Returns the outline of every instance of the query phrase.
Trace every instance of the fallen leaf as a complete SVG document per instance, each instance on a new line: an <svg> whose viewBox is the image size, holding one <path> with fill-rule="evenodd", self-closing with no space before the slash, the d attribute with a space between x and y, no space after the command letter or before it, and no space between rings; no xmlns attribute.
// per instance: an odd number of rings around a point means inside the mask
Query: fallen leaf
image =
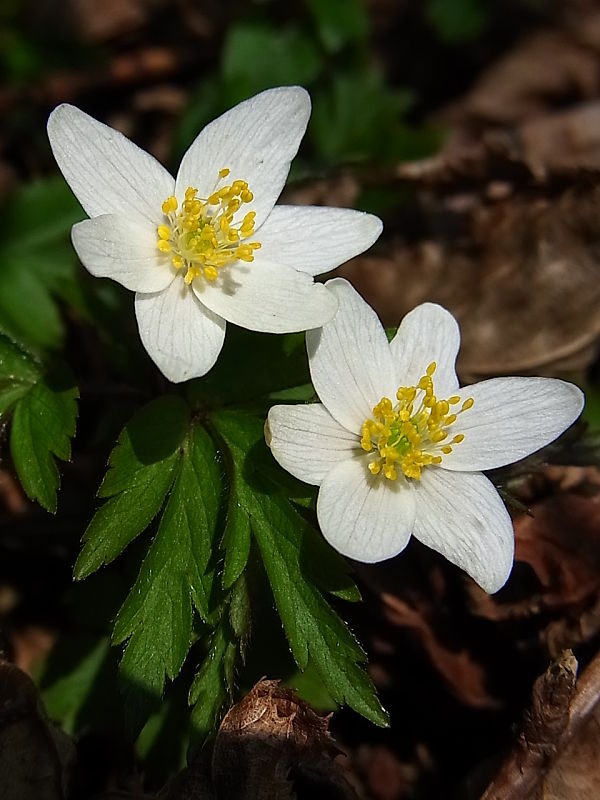
<svg viewBox="0 0 600 800"><path fill-rule="evenodd" d="M327 789L327 796L341 800L355 800L356 794L333 759L339 751L328 731L329 717L317 714L290 689L281 686L278 681L263 679L238 703L229 710L222 722L214 746L212 765L213 781L217 798L224 800L289 800L295 797L294 785L295 777Z"/></svg>

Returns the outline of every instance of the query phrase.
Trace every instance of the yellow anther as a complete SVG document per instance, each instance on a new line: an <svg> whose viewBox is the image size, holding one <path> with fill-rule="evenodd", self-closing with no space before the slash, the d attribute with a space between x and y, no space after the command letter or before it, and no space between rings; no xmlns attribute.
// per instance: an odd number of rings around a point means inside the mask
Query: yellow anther
<svg viewBox="0 0 600 800"><path fill-rule="evenodd" d="M203 270L203 274L206 279L210 281L215 281L218 277L218 271L215 267L211 266L206 266Z"/></svg>
<svg viewBox="0 0 600 800"><path fill-rule="evenodd" d="M249 203L254 199L254 195L253 194L250 190L247 189L242 192L240 196L243 203Z"/></svg>
<svg viewBox="0 0 600 800"><path fill-rule="evenodd" d="M370 471L373 475L378 475L381 469L381 465L379 461L375 461L368 463L368 467Z"/></svg>
<svg viewBox="0 0 600 800"><path fill-rule="evenodd" d="M172 248L170 242L166 241L163 239L159 239L157 243L157 247L159 251L165 254L171 252Z"/></svg>
<svg viewBox="0 0 600 800"><path fill-rule="evenodd" d="M455 405L459 403L461 398L460 397L460 396L455 395L448 398L448 403L451 405Z"/></svg>
<svg viewBox="0 0 600 800"><path fill-rule="evenodd" d="M445 416L448 412L450 407L449 402L445 400L441 400L436 403L436 414L441 417Z"/></svg>
<svg viewBox="0 0 600 800"><path fill-rule="evenodd" d="M431 436L431 440L436 443L438 443L442 441L447 438L447 432L444 430L436 430Z"/></svg>
<svg viewBox="0 0 600 800"><path fill-rule="evenodd" d="M228 176L230 173L230 169L228 168L221 168L223 169L219 170L219 176L220 178L224 178Z"/></svg>
<svg viewBox="0 0 600 800"><path fill-rule="evenodd" d="M461 443L464 439L464 434L459 434L455 436L454 436L452 440L452 444L457 444Z"/></svg>
<svg viewBox="0 0 600 800"><path fill-rule="evenodd" d="M163 202L162 206L162 210L165 215L167 215L177 210L178 204L177 200L174 196L170 196Z"/></svg>
<svg viewBox="0 0 600 800"><path fill-rule="evenodd" d="M426 370L426 374L430 377L435 373L437 366L436 362L431 362L428 366Z"/></svg>
<svg viewBox="0 0 600 800"><path fill-rule="evenodd" d="M183 259L178 255L174 255L172 259L172 263L173 265L176 269L180 269L183 265Z"/></svg>
<svg viewBox="0 0 600 800"><path fill-rule="evenodd" d="M442 452L447 455L448 453L449 455L452 451L452 447L449 445L448 445L441 448Z"/></svg>
<svg viewBox="0 0 600 800"><path fill-rule="evenodd" d="M457 414L453 414L445 418L444 424L447 426L451 425L456 421L457 417Z"/></svg>
<svg viewBox="0 0 600 800"><path fill-rule="evenodd" d="M383 468L384 474L387 479L392 480L396 480L397 476L397 472L395 466L386 464Z"/></svg>
<svg viewBox="0 0 600 800"><path fill-rule="evenodd" d="M157 232L160 239L165 240L169 240L171 235L171 230L169 226L165 225L161 225L157 227Z"/></svg>
<svg viewBox="0 0 600 800"><path fill-rule="evenodd" d="M463 404L462 403L461 411L465 411L471 408L474 404L474 399L472 398L467 398L469 399L465 400Z"/></svg>

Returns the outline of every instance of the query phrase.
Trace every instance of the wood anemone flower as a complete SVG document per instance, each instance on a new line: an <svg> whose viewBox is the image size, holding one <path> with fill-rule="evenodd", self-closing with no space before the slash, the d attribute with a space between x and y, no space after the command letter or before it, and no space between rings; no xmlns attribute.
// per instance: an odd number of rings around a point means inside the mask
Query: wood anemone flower
<svg viewBox="0 0 600 800"><path fill-rule="evenodd" d="M506 582L513 564L514 540L511 518L495 488L482 471L513 463L551 442L577 419L583 407L584 395L575 385L556 379L532 377L496 378L460 388L454 367L461 340L457 322L449 312L434 303L421 304L405 317L390 344L376 314L345 279L333 279L325 285L340 301L336 316L320 330L306 333L311 376L321 403L306 405L278 405L270 409L266 430L267 440L275 459L297 478L320 487L316 511L323 535L337 551L356 560L371 563L394 557L404 549L412 535L466 571L486 592L496 592Z"/></svg>
<svg viewBox="0 0 600 800"><path fill-rule="evenodd" d="M179 382L206 374L215 363L223 344L227 321L252 330L276 333L300 331L319 327L335 315L337 296L312 279L371 247L383 229L378 217L347 209L276 205L310 116L310 97L300 86L269 89L237 105L202 129L184 156L175 180L155 159L118 132L69 105L61 105L50 114L47 131L56 161L69 185L90 218L72 227L72 242L83 264L93 276L112 278L135 293L135 309L141 341L152 359L170 381Z"/></svg>

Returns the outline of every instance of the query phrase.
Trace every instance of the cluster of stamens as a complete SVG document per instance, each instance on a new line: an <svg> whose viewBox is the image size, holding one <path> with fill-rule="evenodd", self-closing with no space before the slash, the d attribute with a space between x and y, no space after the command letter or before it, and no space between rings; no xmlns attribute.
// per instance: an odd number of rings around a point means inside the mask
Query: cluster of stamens
<svg viewBox="0 0 600 800"><path fill-rule="evenodd" d="M158 238L157 247L162 254L171 256L171 262L177 270L185 270L184 282L189 285L195 278L202 277L209 281L215 281L224 266L238 260L252 262L254 258L253 252L261 246L259 242L245 241L254 233L255 221L255 211L247 212L239 224L234 224L234 216L241 206L254 200L246 181L236 179L229 185L218 186L220 182L229 175L230 169L224 168L219 171L219 179L212 193L206 198L199 198L197 189L188 186L181 207L174 196L169 197L162 203L162 210L168 222L157 227Z"/></svg>
<svg viewBox="0 0 600 800"><path fill-rule="evenodd" d="M367 419L362 426L361 447L367 452L376 451L379 455L369 463L369 470L374 475L382 473L388 480L396 480L399 469L407 478L420 479L422 467L441 464L444 455L449 455L454 447L464 441L464 435L459 433L450 438L449 428L454 425L459 415L472 407L474 403L473 397L463 401L461 407L457 408L462 398L453 395L447 399L438 399L434 393L433 376L437 365L433 361L415 386L399 388L396 394L398 403L394 405L388 397L383 397L373 409L373 419Z"/></svg>

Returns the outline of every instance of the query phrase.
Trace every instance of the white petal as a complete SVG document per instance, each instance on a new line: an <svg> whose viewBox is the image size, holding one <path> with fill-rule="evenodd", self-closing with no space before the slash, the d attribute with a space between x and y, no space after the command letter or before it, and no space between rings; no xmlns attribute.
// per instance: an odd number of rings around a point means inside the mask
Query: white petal
<svg viewBox="0 0 600 800"><path fill-rule="evenodd" d="M442 400L455 393L459 385L455 369L455 363L460 344L460 334L458 325L452 314L437 304L425 303L416 307L404 317L390 346L394 362L395 373L401 386L415 386L431 362L436 362L437 366L433 377L435 393Z"/></svg>
<svg viewBox="0 0 600 800"><path fill-rule="evenodd" d="M266 260L290 266L312 275L317 275L333 269L369 248L381 234L382 224L378 218L370 214L350 209L304 206L291 206L279 205L274 207L264 224L252 238L261 242L261 254Z"/></svg>
<svg viewBox="0 0 600 800"><path fill-rule="evenodd" d="M222 347L225 333L225 322L203 306L184 282L178 278L163 292L152 294L135 294L135 309L141 340L149 355L164 375L171 381L177 383L206 374L215 363Z"/></svg>
<svg viewBox="0 0 600 800"><path fill-rule="evenodd" d="M157 226L162 218L161 204L174 190L174 179L152 156L138 147L119 132L99 122L73 106L62 104L54 110L48 119L48 134L52 150L57 163L73 192L88 215L92 217L104 214L121 214L133 221L141 223L148 221Z"/></svg>
<svg viewBox="0 0 600 800"><path fill-rule="evenodd" d="M110 214L83 221L72 227L72 243L82 263L91 274L97 277L109 277L132 291L151 292L162 291L170 284L174 277L175 273L168 259L161 255L156 247L157 235L150 225L141 226L119 216Z"/></svg>
<svg viewBox="0 0 600 800"><path fill-rule="evenodd" d="M496 592L504 585L512 568L514 548L514 535L511 519L495 488L485 476L478 473L449 473L443 469L425 468L419 482L415 482L416 516L413 534L422 543L439 552L451 562L467 572L488 593Z"/></svg>
<svg viewBox="0 0 600 800"><path fill-rule="evenodd" d="M372 409L383 396L388 396L395 402L396 388L391 353L384 330L376 314L347 281L339 278L328 281L325 286L339 297L339 309L333 320L318 331L307 331L307 347L312 380L321 401L334 418L347 429L358 434L366 418L372 416Z"/></svg>
<svg viewBox="0 0 600 800"><path fill-rule="evenodd" d="M267 431L270 437L268 443L274 456L281 466L297 478L309 484L320 485L325 475L339 462L350 458L354 455L362 453L356 435L347 431L334 420L321 403L306 405L279 405L271 408L268 415Z"/></svg>
<svg viewBox="0 0 600 800"><path fill-rule="evenodd" d="M267 90L239 104L209 124L202 130L183 157L177 177L176 192L178 197L182 197L187 187L197 188L200 197L206 197L213 191L220 169L229 168L231 172L225 183L238 179L246 180L254 196L254 201L243 206L240 212L244 214L253 209L256 213L256 227L260 226L273 207L286 181L291 161L296 154L308 122L311 107L309 95L303 88L291 86Z"/></svg>
<svg viewBox="0 0 600 800"><path fill-rule="evenodd" d="M584 395L576 385L555 379L532 377L512 377L487 380L461 389L457 394L463 399L471 397L475 400L473 407L460 415L451 429L453 434L464 433L465 440L453 448L452 454L444 457L443 467L450 470L471 471L492 469L514 462L534 452L554 440L578 418L584 406Z"/></svg>
<svg viewBox="0 0 600 800"><path fill-rule="evenodd" d="M367 563L373 563L393 557L404 549L411 535L415 513L414 493L403 478L393 481L370 474L367 467L369 456L364 456L344 461L327 473L322 482L317 501L317 515L323 535L334 548L345 556Z"/></svg>
<svg viewBox="0 0 600 800"><path fill-rule="evenodd" d="M238 261L227 266L217 281L209 282L194 280L193 289L200 300L215 313L232 323L251 330L273 333L297 332L321 326L333 317L337 308L337 298L321 284L314 283L312 277L291 268L265 262L257 255L252 263Z"/></svg>

